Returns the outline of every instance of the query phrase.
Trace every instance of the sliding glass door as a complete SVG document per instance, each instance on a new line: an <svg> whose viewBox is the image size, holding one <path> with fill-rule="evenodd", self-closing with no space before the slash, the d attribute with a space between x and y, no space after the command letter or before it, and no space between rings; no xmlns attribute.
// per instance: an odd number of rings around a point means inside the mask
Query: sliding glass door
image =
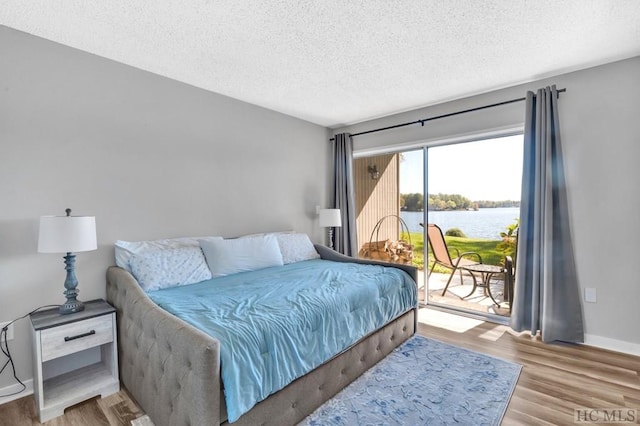
<svg viewBox="0 0 640 426"><path fill-rule="evenodd" d="M421 269L419 298L422 302L445 308L498 318L509 316L509 289L506 285L504 271L506 255L515 258L515 248L518 225L522 171L522 134L490 139L472 140L462 143L425 146L419 149L356 159L354 164L357 214L358 241L361 256L401 262L410 262ZM459 254L463 260L458 263Z"/></svg>
<svg viewBox="0 0 640 426"><path fill-rule="evenodd" d="M426 148L428 152L427 172L428 190L428 222L432 225L432 232L437 235L433 226L437 226L444 236L444 242L451 261L439 259L429 277L427 288L427 302L433 304L470 312L508 317L510 313L509 304L510 288L506 288L504 269L506 256L514 258L519 215L522 174L523 144L522 135L511 136ZM435 262L433 251L429 256ZM484 266L473 266L480 263Z"/></svg>

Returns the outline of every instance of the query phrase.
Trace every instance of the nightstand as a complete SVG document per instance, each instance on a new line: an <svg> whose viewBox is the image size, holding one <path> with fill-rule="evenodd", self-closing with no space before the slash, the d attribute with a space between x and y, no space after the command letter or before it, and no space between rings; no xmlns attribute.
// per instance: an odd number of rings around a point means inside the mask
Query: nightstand
<svg viewBox="0 0 640 426"><path fill-rule="evenodd" d="M34 395L40 422L44 422L50 419L64 414L65 408L99 395L103 397L119 391L116 321L115 309L102 299L86 302L84 311L60 316L57 308L38 312L31 315L34 369Z"/></svg>

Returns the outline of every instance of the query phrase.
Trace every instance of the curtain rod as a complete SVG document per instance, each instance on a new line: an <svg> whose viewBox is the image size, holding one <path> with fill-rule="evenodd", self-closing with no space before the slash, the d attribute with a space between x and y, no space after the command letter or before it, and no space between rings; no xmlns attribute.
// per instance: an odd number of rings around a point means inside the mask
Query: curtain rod
<svg viewBox="0 0 640 426"><path fill-rule="evenodd" d="M477 107L445 114L405 123L374 129L352 134L351 137L388 130L407 126L417 124L421 124L423 127L425 122L439 119L462 114L495 107L526 100L526 96L521 98L513 99L497 103ZM556 90L559 93L566 92L566 88ZM331 137L330 141L334 141L336 139Z"/></svg>

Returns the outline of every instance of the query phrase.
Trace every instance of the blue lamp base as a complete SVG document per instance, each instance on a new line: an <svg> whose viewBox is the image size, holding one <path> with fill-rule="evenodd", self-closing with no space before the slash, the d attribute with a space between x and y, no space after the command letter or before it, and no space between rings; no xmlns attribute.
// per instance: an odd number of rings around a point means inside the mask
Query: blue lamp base
<svg viewBox="0 0 640 426"><path fill-rule="evenodd" d="M61 315L69 314L82 311L84 310L84 304L76 299L78 293L77 286L78 283L75 274L75 255L71 253L67 253L65 257L65 269L67 273L66 279L64 285L66 290L62 293L66 296L66 302L60 306L59 311Z"/></svg>

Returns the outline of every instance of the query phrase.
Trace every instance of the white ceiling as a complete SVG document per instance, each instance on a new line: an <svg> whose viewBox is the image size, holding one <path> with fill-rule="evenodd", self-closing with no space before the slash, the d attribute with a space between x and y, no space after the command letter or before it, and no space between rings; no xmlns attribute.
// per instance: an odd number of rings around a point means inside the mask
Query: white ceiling
<svg viewBox="0 0 640 426"><path fill-rule="evenodd" d="M0 0L0 24L241 100L332 128L583 68L640 55L640 1L636 0L357 0L63 0Z"/></svg>

